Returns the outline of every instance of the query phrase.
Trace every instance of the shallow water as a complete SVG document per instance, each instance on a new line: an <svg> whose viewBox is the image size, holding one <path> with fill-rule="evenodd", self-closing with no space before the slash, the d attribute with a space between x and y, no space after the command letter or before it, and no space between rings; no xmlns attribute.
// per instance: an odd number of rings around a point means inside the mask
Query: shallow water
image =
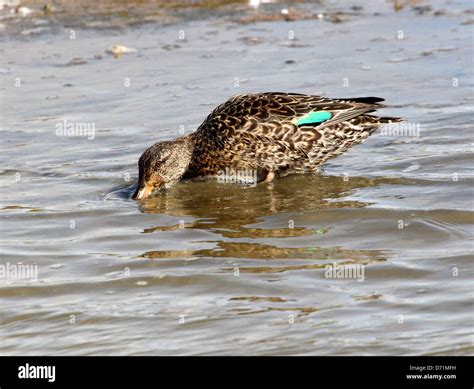
<svg viewBox="0 0 474 389"><path fill-rule="evenodd" d="M74 25L75 40L67 19L34 18L6 25L1 52L2 140L1 200L2 263L38 265L38 280L0 279L0 354L96 355L223 354L413 355L472 354L473 292L472 237L473 216L472 137L472 12L468 1L436 2L425 12L408 7L397 13L385 1L349 12L340 24L311 17L305 20L239 23L240 16L254 15L240 6L224 8L218 18L198 9L193 17L147 23L101 28L96 25ZM154 142L192 132L215 106L234 94L260 91L290 91L331 96L383 96L389 105L381 114L400 116L420 130L420 136L389 136L379 132L341 157L327 163L320 175L290 176L267 185L245 187L208 180L185 181L141 203L130 200L137 174L136 161L143 150ZM362 264L364 280L326 278L326 264ZM94 136L63 136L56 130L62 122L94 124ZM339 9L340 2L295 5L295 9L316 13ZM115 58L104 50L118 43L138 50ZM46 28L30 32L34 25Z"/></svg>

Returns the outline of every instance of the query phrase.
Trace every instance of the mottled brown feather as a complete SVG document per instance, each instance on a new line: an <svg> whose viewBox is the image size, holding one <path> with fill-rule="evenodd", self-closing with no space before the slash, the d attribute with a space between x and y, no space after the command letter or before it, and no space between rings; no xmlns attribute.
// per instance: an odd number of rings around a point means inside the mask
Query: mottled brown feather
<svg viewBox="0 0 474 389"><path fill-rule="evenodd" d="M388 121L378 117L365 114L383 106L377 103L384 99L376 98L333 99L317 96L289 93L267 93L236 95L213 110L194 134L195 146L192 159L186 176L213 175L226 168L243 169L261 169L283 173L313 171L323 162L338 155L367 138L382 123ZM302 116L317 111L330 111L333 117L326 122L299 126L295 124ZM391 118L393 122L399 119Z"/></svg>

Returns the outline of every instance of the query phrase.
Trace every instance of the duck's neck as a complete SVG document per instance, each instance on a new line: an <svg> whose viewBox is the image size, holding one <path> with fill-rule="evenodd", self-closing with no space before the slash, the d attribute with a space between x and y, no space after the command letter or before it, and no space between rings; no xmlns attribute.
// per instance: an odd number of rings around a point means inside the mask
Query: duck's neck
<svg viewBox="0 0 474 389"><path fill-rule="evenodd" d="M202 170L205 166L203 164L203 160L206 160L207 151L206 145L201 142L197 131L193 133L176 139L186 143L186 149L191 151L190 163L189 164L186 172L182 178L191 178L196 177L202 175Z"/></svg>
<svg viewBox="0 0 474 389"><path fill-rule="evenodd" d="M193 156L195 149L195 143L196 143L195 139L192 135L185 135L177 138L171 142L178 146L178 156L179 163L183 168L182 175L186 175L187 171L192 164Z"/></svg>
<svg viewBox="0 0 474 389"><path fill-rule="evenodd" d="M174 142L181 143L182 143L185 148L191 151L191 153L193 152L196 142L196 140L194 136L193 137L194 133L193 134L187 135L182 136L175 139Z"/></svg>

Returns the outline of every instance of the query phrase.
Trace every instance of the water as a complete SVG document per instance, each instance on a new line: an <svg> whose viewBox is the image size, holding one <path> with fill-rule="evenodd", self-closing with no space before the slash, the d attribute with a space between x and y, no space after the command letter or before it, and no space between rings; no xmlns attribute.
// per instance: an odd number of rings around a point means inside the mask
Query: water
<svg viewBox="0 0 474 389"><path fill-rule="evenodd" d="M304 15L340 9L347 12L340 24L314 18L290 21L246 22L259 15L242 4L214 10L193 9L182 18L159 13L151 23L126 23L118 16L89 19L40 17L5 19L1 53L2 139L1 201L2 263L38 265L38 280L0 279L0 354L112 355L205 354L432 355L472 355L473 226L472 127L472 10L468 1L438 2L424 13L409 6L397 13L384 1L354 11L335 2L294 5ZM389 136L379 132L341 157L327 163L320 175L290 176L269 186L244 187L207 180L184 182L141 203L130 200L137 175L136 163L142 151L154 142L192 132L214 107L236 93L282 91L342 96L383 96L390 106L380 113L404 118L421 136ZM365 279L333 279L325 277L327 265L363 265ZM90 136L61 136L63 122L95 126ZM138 50L115 58L104 50L117 44ZM273 3L268 12L283 6Z"/></svg>

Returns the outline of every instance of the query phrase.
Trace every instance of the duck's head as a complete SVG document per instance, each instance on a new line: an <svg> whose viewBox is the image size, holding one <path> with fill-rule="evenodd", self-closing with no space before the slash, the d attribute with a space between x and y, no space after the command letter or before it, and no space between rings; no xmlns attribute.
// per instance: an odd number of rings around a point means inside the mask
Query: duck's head
<svg viewBox="0 0 474 389"><path fill-rule="evenodd" d="M154 190L164 186L166 187L177 181L183 176L186 171L190 161L192 153L192 148L189 140L181 138L173 141L167 141L159 142L148 148L141 156L138 163L139 171L139 176L137 188L132 199L146 199Z"/></svg>

